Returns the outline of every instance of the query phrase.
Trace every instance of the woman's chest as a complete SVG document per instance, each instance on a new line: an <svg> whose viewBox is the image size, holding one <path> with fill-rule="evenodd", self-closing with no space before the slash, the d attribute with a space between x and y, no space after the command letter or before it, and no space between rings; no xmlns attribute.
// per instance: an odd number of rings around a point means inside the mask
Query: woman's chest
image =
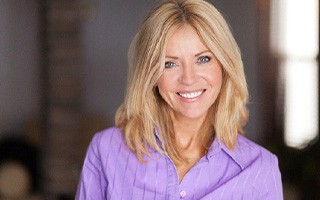
<svg viewBox="0 0 320 200"><path fill-rule="evenodd" d="M108 160L103 167L104 178L107 183L104 192L107 198L105 199L127 200L125 199L145 200L143 199L175 200L180 198L187 199L236 199L229 195L239 195L233 197L239 197L247 195L248 191L251 193L248 197L254 195L254 190L249 188L243 189L241 185L242 173L239 167L229 162L225 162L221 160L216 162L208 162L201 160L188 170L179 184L178 171L170 158L163 156L155 156L144 163L139 162L136 157L129 154L125 154ZM234 190L233 194L229 192L230 190Z"/></svg>
<svg viewBox="0 0 320 200"><path fill-rule="evenodd" d="M170 190L170 186L176 185L177 180L177 176L174 172L174 168L170 171L170 165L168 165L168 161L165 157L155 156L158 158L149 158L145 163L141 163L136 157L135 155L129 153L112 159L108 159L107 163L104 163L103 174L104 172L104 177L107 183L107 188L105 188L105 193L108 199L133 199L137 200L150 199L157 199L161 200L168 199L177 199L175 198L169 198L171 192Z"/></svg>

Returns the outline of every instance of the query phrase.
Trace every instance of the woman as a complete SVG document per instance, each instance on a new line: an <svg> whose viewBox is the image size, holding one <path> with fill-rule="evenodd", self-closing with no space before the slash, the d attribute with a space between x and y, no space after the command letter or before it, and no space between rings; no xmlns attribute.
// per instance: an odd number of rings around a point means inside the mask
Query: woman
<svg viewBox="0 0 320 200"><path fill-rule="evenodd" d="M240 135L248 117L246 105L248 94L241 56L237 45L224 19L214 6L203 0L167 0L154 9L145 20L134 38L129 50L129 65L130 73L125 100L116 113L116 127L107 129L95 135L87 152L77 193L76 199L165 199L169 200L182 198L189 199L282 199L281 179L276 156Z"/></svg>

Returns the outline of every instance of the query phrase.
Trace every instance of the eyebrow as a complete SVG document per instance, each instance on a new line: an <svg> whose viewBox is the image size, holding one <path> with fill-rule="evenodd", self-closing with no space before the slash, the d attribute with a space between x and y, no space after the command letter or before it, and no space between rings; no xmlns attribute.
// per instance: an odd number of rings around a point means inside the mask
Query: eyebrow
<svg viewBox="0 0 320 200"><path fill-rule="evenodd" d="M203 51L202 51L196 54L195 53L195 57L197 57L205 53L213 53L208 49ZM178 57L174 56L167 55L164 57L168 58L173 59L178 59Z"/></svg>
<svg viewBox="0 0 320 200"><path fill-rule="evenodd" d="M165 58L176 59L178 59L178 57L174 56L165 56Z"/></svg>
<svg viewBox="0 0 320 200"><path fill-rule="evenodd" d="M206 50L205 50L196 54L195 57L197 57L201 55L201 54L208 53L213 53L208 49Z"/></svg>

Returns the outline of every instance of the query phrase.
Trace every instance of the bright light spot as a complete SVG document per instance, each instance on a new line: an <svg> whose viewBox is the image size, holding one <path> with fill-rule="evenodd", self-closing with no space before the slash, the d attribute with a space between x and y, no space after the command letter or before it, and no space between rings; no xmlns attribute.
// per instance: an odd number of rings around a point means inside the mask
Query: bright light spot
<svg viewBox="0 0 320 200"><path fill-rule="evenodd" d="M316 62L290 61L284 63L286 72L285 75L285 141L288 146L294 147L301 148L305 147L308 143L317 137L318 133L318 80L318 67Z"/></svg>
<svg viewBox="0 0 320 200"><path fill-rule="evenodd" d="M297 148L303 148L311 141L317 138L319 129L318 116L318 96L318 85L319 81L318 76L318 64L316 58L319 51L319 9L318 0L308 0L304 1L298 0L272 0L271 25L272 25L271 36L271 46L282 64L281 68L285 70L282 77L284 82L285 98L284 107L285 113L285 134L284 136L286 145Z"/></svg>
<svg viewBox="0 0 320 200"><path fill-rule="evenodd" d="M281 38L282 42L282 50L286 55L290 57L303 58L307 57L312 58L316 57L318 53L318 0L308 0L304 1L298 0L287 0L283 1L279 0L284 4L282 8L283 10L282 17L283 23L281 28L282 30Z"/></svg>

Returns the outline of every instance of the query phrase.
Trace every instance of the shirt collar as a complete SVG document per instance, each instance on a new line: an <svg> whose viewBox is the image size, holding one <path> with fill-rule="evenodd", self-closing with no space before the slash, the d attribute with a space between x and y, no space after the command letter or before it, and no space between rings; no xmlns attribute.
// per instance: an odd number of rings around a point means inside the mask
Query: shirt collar
<svg viewBox="0 0 320 200"><path fill-rule="evenodd" d="M160 140L160 137L159 132L157 128L154 128L154 133L157 139Z"/></svg>
<svg viewBox="0 0 320 200"><path fill-rule="evenodd" d="M233 149L234 150L229 149L224 143L215 138L207 154L207 158L209 161L213 161L211 160L214 159L214 155L223 152L228 156L229 156L243 171L245 167L245 163L246 159L245 158L246 156L244 152L241 148L245 148L246 147L241 147L240 149L238 137L237 140L237 142Z"/></svg>
<svg viewBox="0 0 320 200"><path fill-rule="evenodd" d="M155 129L154 127L154 134L156 138L157 143L160 148L160 149L164 150L165 149L163 145L163 143L160 136L159 132L156 127ZM157 151L157 150L148 145L148 151L151 153L156 153Z"/></svg>
<svg viewBox="0 0 320 200"><path fill-rule="evenodd" d="M233 150L229 149L224 143L220 141L216 138L214 140L210 147L206 156L209 161L212 161L210 160L214 159L214 155L215 155L221 152L221 151L225 153L236 163L237 163L242 170L245 168L245 156L246 156L242 150L243 149L240 149L238 137L237 138L237 142ZM158 146L159 145L161 149L164 149L162 141L158 131L157 128L154 128L154 133L158 142ZM152 147L152 151L154 152L155 151ZM246 147L242 147L240 148L244 148Z"/></svg>
<svg viewBox="0 0 320 200"><path fill-rule="evenodd" d="M156 137L157 142L159 147L163 150L165 149L164 146L163 140L162 139L157 128L154 128L154 133Z"/></svg>

